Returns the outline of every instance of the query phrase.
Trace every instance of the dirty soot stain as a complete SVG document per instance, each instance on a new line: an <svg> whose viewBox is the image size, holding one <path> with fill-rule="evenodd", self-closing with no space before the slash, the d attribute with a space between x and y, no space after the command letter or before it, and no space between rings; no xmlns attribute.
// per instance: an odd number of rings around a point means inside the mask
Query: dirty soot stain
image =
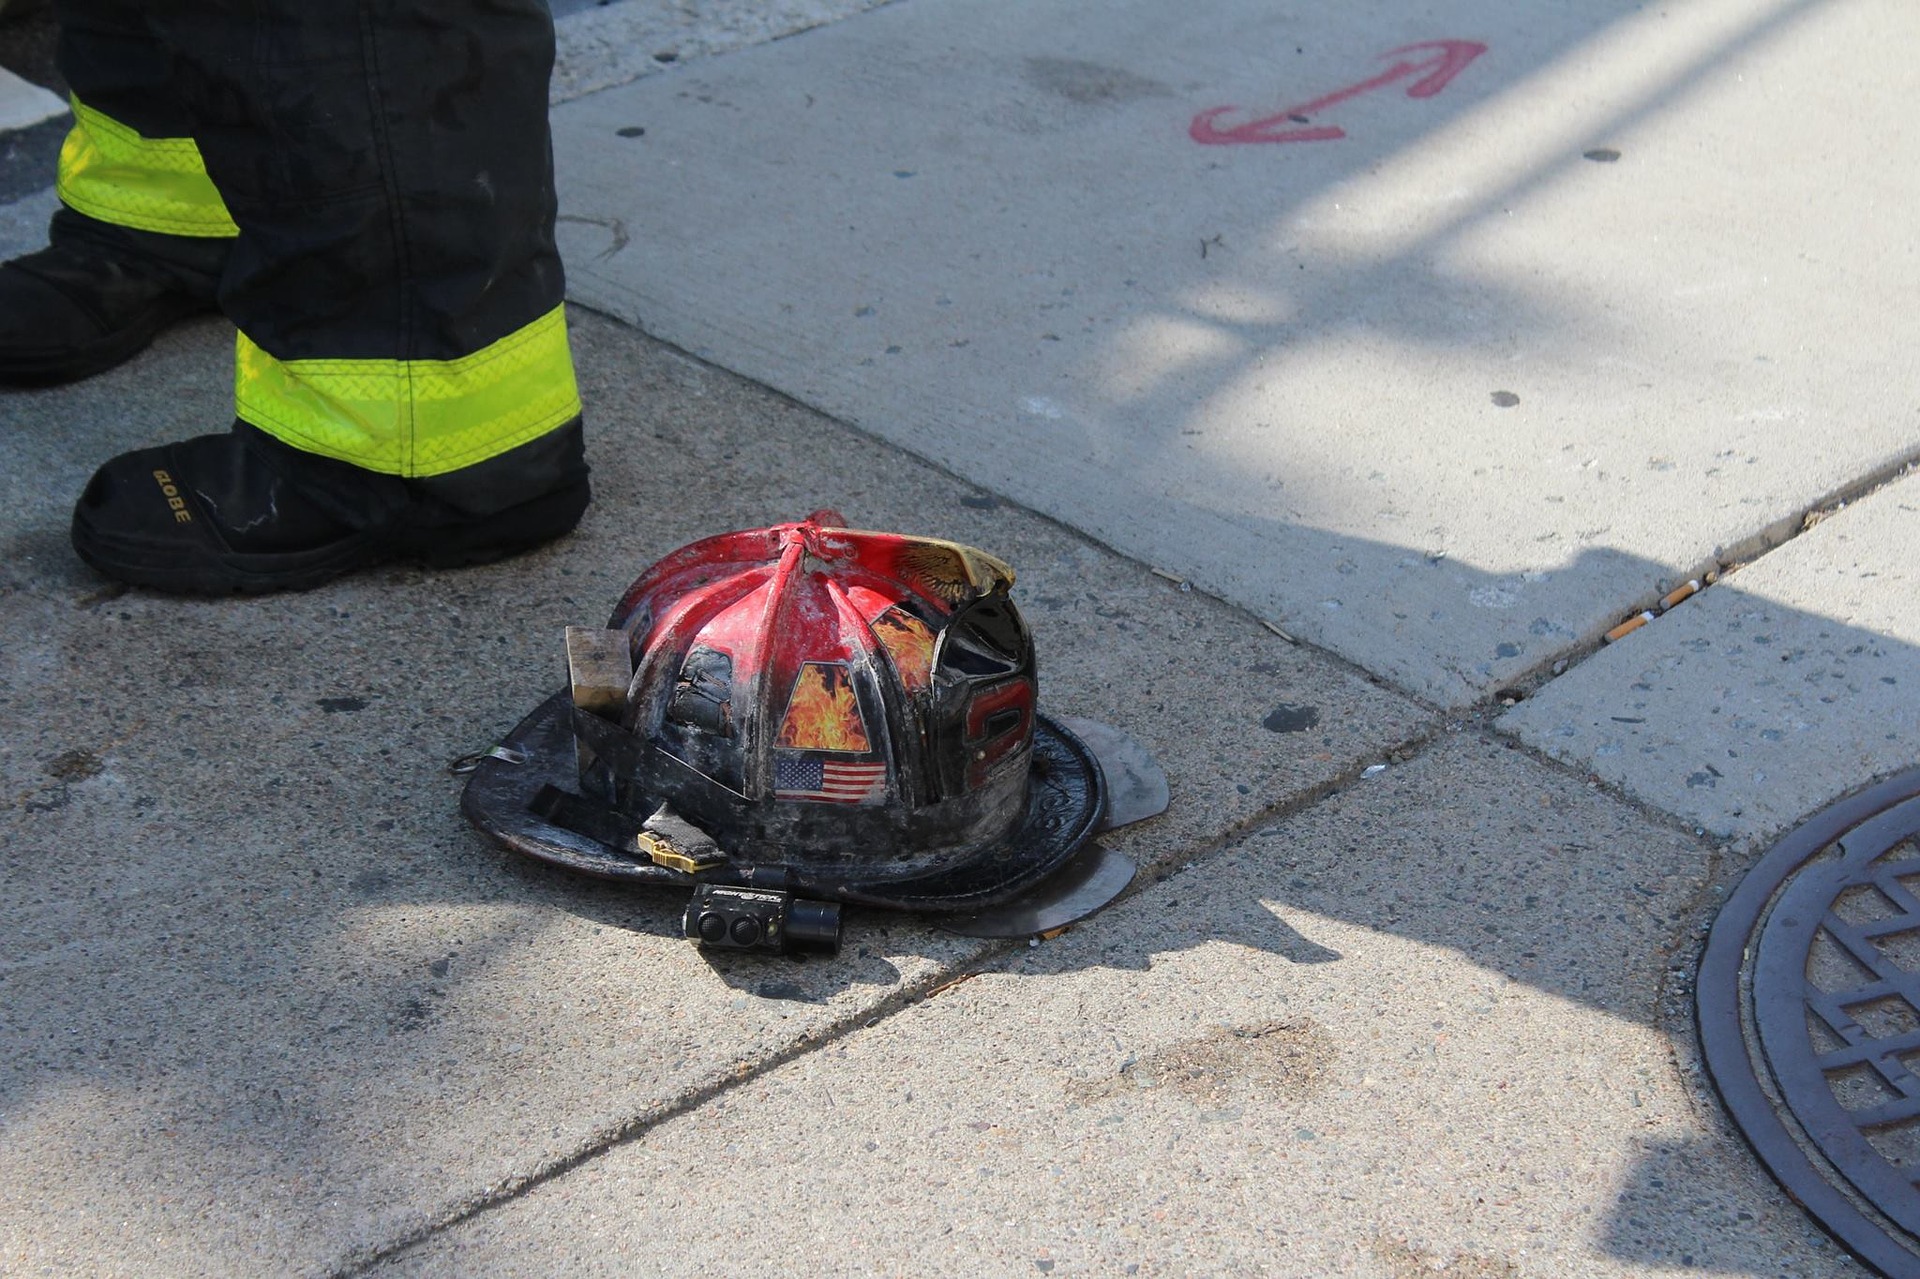
<svg viewBox="0 0 1920 1279"><path fill-rule="evenodd" d="M1082 60L1042 57L1026 59L1026 77L1031 83L1048 92L1082 105L1120 103L1153 97L1168 96L1171 92L1165 84L1124 70Z"/></svg>
<svg viewBox="0 0 1920 1279"><path fill-rule="evenodd" d="M72 782L84 780L99 775L104 769L104 765L98 756L89 751L74 748L60 753L47 763L45 770L48 776L62 782Z"/></svg>
<svg viewBox="0 0 1920 1279"><path fill-rule="evenodd" d="M409 997L401 1002L388 1017L387 1025L390 1032L401 1033L420 1029L433 1020L436 1011L427 1000L417 997Z"/></svg>
<svg viewBox="0 0 1920 1279"><path fill-rule="evenodd" d="M349 885L352 891L362 896L373 896L385 892L397 882L393 876L384 870L375 868L363 871L353 877Z"/></svg>
<svg viewBox="0 0 1920 1279"><path fill-rule="evenodd" d="M1141 1089L1171 1087L1201 1106L1218 1106L1234 1093L1253 1093L1288 1101L1305 1100L1323 1090L1337 1051L1331 1035L1320 1023L1302 1018L1238 1027L1216 1027L1208 1036L1158 1049L1125 1063L1114 1077L1082 1085L1078 1091L1087 1099L1115 1096Z"/></svg>
<svg viewBox="0 0 1920 1279"><path fill-rule="evenodd" d="M1499 390L1491 393L1491 401L1495 406L1505 408L1516 406L1520 403L1520 397L1515 393L1505 390Z"/></svg>
<svg viewBox="0 0 1920 1279"><path fill-rule="evenodd" d="M369 703L364 697L331 697L318 699L317 704L326 714L357 712L366 708Z"/></svg>
<svg viewBox="0 0 1920 1279"><path fill-rule="evenodd" d="M1610 163L1618 161L1621 157L1621 153L1617 149L1609 148L1598 148L1584 151L1582 157L1590 161L1604 163Z"/></svg>
<svg viewBox="0 0 1920 1279"><path fill-rule="evenodd" d="M1374 1255L1387 1267L1392 1279L1424 1279L1443 1275L1453 1279L1521 1279L1522 1271L1508 1259L1472 1252L1456 1252L1450 1257L1443 1257L1431 1251L1416 1247L1406 1240L1378 1236L1374 1242Z"/></svg>
<svg viewBox="0 0 1920 1279"><path fill-rule="evenodd" d="M1315 706L1282 703L1262 720L1263 727L1277 733L1293 733L1307 731L1320 723L1320 713Z"/></svg>

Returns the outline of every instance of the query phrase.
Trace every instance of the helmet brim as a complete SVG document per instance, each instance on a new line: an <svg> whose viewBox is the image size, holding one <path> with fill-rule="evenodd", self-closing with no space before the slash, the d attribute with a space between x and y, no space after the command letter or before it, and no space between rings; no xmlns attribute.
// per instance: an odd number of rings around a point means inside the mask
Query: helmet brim
<svg viewBox="0 0 1920 1279"><path fill-rule="evenodd" d="M1023 819L1005 838L969 853L959 861L903 879L886 876L886 857L876 858L873 874L856 873L828 880L790 868L788 887L801 895L880 907L963 917L1006 905L1030 893L1037 904L1055 903L1044 918L1052 920L1071 904L1077 919L1104 905L1131 880L1132 863L1107 851L1069 866L1106 823L1109 788L1100 757L1079 735L1054 718L1035 715L1034 762ZM579 796L578 760L569 694L565 689L543 702L478 763L466 785L461 808L476 828L513 851L575 872L636 884L690 888L695 882L730 882L749 868L730 864L695 875L665 867L623 848L632 818ZM983 917L971 927L953 919L957 931L1015 926ZM1043 931L1073 921L1061 918L1030 930ZM1020 935L998 931L980 935Z"/></svg>

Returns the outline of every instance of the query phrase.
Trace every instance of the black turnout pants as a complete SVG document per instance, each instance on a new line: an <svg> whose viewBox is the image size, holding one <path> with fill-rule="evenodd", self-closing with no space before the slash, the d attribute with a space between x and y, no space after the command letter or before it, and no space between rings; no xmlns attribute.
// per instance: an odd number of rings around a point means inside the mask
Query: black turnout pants
<svg viewBox="0 0 1920 1279"><path fill-rule="evenodd" d="M561 308L564 280L553 238L555 207L546 97L554 53L552 18L541 0L58 0L61 65L74 93L76 124L61 158L60 195L72 210L101 222L166 237L229 239L217 299L238 328L237 415L292 445L390 474L427 477L483 461L567 424L580 413Z"/></svg>

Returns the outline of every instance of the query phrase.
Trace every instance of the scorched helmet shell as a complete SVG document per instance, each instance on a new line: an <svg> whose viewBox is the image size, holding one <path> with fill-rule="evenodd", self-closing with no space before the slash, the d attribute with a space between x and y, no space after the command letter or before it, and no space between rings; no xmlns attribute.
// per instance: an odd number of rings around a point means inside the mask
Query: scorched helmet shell
<svg viewBox="0 0 1920 1279"><path fill-rule="evenodd" d="M1038 675L1030 632L1009 595L1015 574L1001 559L954 542L853 529L826 510L797 523L711 536L674 552L647 570L624 595L604 630L568 629L570 689L548 701L482 763L467 791L466 811L479 827L521 851L597 874L659 882L762 885L844 901L922 910L971 911L1013 899L1061 870L1104 824L1109 789L1096 751L1065 725L1038 712ZM1158 771L1124 736L1092 725L1107 748L1127 755L1129 781ZM1136 793L1127 820L1147 815Z"/></svg>

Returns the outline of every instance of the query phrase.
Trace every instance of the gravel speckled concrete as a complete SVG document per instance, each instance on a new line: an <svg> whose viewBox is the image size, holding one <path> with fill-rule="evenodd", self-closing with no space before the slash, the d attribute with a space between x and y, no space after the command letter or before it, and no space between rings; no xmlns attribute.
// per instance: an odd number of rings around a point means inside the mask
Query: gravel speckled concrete
<svg viewBox="0 0 1920 1279"><path fill-rule="evenodd" d="M575 298L638 322L708 365L577 308L572 315L598 500L573 537L511 563L447 575L394 566L294 598L177 602L111 588L67 547L68 509L98 461L229 421L232 329L196 322L90 384L0 399L0 1274L537 1274L788 1268L866 1273L1255 1273L1392 1279L1857 1275L1734 1138L1698 1071L1687 1008L1701 930L1760 838L1915 749L1914 476L1803 532L1807 507L1893 476L1920 446L1908 382L1916 133L1898 110L1920 12L1895 0L1357 4L1289 9L1239 0L894 0L569 0L554 88L563 242ZM448 760L492 742L562 681L561 628L597 621L645 564L692 538L825 507L867 524L970 540L1015 562L1049 710L1110 721L1140 737L1172 774L1172 808L1111 840L1146 870L1114 910L1030 951L855 912L835 961L707 960L675 937L681 901L573 879L504 854L462 826ZM1195 113L1230 102L1251 115L1387 77L1311 109L1316 143L1202 146ZM1601 632L1678 581L1730 556L1753 561L1645 632L1595 653ZM1442 38L1486 45L1451 82L1418 94L1387 51ZM0 257L38 246L55 201L48 191L0 206ZM1511 684L1534 696L1491 727L1486 709Z"/></svg>
<svg viewBox="0 0 1920 1279"><path fill-rule="evenodd" d="M239 1274L320 1272L385 1246L883 1005L983 947L877 914L851 917L848 952L829 964L704 959L674 935L683 901L580 881L512 860L463 827L446 761L501 734L565 677L558 639L566 623L597 623L647 562L693 537L838 506L865 523L968 539L1010 558L1041 649L1044 706L1119 723L1149 744L1176 777L1173 812L1115 842L1144 861L1170 862L1426 730L1428 714L1329 658L1287 644L1247 618L807 411L660 348L623 326L579 314L575 327L599 498L577 535L519 561L450 575L394 567L297 597L187 603L111 589L77 562L64 542L68 506L94 463L115 451L217 426L225 418L230 329L203 323L171 336L127 368L73 389L0 398L9 525L0 543L0 698L6 1001L0 1007L0 1270Z"/></svg>
<svg viewBox="0 0 1920 1279"><path fill-rule="evenodd" d="M551 98L558 103L602 88L622 84L669 67L779 38L874 8L886 0L619 0L615 4L573 0L556 23L558 49Z"/></svg>
<svg viewBox="0 0 1920 1279"><path fill-rule="evenodd" d="M1064 937L768 1074L400 1257L380 1273L430 1275L729 1271L746 1247L846 1274L1246 1274L1429 1277L1728 1275L1848 1276L1859 1273L1765 1178L1711 1107L1664 981L1676 947L1696 922L1709 867L1697 843L1496 742L1465 734L1244 841Z"/></svg>
<svg viewBox="0 0 1920 1279"><path fill-rule="evenodd" d="M1645 801L1719 835L1756 840L1777 835L1809 812L1873 778L1912 766L1920 756L1920 575L1914 561L1920 542L1920 475L1908 475L1823 520L1807 533L1597 654L1504 716L1500 724L1534 746L1621 786Z"/></svg>
<svg viewBox="0 0 1920 1279"><path fill-rule="evenodd" d="M1920 8L1900 1L1708 0L1657 10L1623 0L1543 6L1520 0L1277 6L1254 0L1117 0L1099 7L1007 0L907 0L832 26L567 103L554 114L572 295L876 433L1139 557L1186 576L1440 705L1466 705L1600 636L1626 609L1726 556L1791 533L1806 508L1920 453L1920 422L1896 369L1920 269L1890 212L1920 203L1920 167L1888 160L1912 148L1899 114L1854 105L1904 91ZM1452 81L1417 95L1407 75L1304 115L1343 134L1291 145L1199 145L1189 133L1200 114L1230 105L1224 129L1436 57L1391 52L1444 37L1486 46Z"/></svg>

